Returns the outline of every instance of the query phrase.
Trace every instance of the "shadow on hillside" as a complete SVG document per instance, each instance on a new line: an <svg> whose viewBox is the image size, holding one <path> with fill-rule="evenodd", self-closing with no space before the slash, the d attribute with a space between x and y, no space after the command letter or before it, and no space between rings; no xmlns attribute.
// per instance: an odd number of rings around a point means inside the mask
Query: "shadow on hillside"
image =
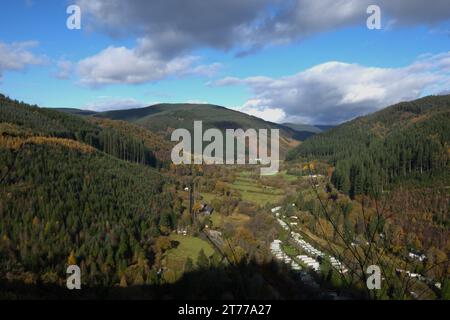
<svg viewBox="0 0 450 320"><path fill-rule="evenodd" d="M314 287L302 282L298 273L293 272L278 263L271 262L263 265L251 263L236 267L224 267L196 270L185 274L177 281L171 284L149 285L122 287L118 286L110 287L92 287L82 286L82 290L69 290L62 286L39 283L29 284L0 280L0 299L98 299L146 299L165 300L178 299L182 300L199 299L213 299L217 300L230 299L250 300L254 299L311 300L333 299L329 290ZM358 298L363 296L355 291L341 292L334 290L341 296Z"/></svg>

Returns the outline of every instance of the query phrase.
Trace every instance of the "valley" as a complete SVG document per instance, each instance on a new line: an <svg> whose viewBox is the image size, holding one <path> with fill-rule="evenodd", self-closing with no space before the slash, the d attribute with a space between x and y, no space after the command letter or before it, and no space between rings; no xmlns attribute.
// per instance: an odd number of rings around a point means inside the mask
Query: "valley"
<svg viewBox="0 0 450 320"><path fill-rule="evenodd" d="M221 107L208 105L158 105L145 108L97 113L65 109L57 110L34 107L0 95L0 272L0 298L53 297L72 299L112 298L175 299L180 298L261 299L448 299L450 292L448 253L450 249L449 136L450 96L429 97L391 107L322 132L303 126L299 128L317 131L300 142L301 132L287 126L275 124ZM260 165L231 165L173 164L169 156L174 144L170 140L170 133L182 124L189 128L199 118L207 128L247 128L279 129L282 159L277 175L260 176ZM66 265L80 265L83 289L79 294L64 289ZM380 266L382 277L380 290L368 290L366 269L372 265Z"/></svg>

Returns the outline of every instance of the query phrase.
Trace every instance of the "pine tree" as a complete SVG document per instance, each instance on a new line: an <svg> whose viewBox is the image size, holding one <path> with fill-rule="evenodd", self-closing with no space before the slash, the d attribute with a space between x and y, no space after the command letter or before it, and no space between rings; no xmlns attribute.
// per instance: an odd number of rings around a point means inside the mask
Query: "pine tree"
<svg viewBox="0 0 450 320"><path fill-rule="evenodd" d="M206 255L203 249L201 249L198 256L197 261L197 265L199 269L205 269L209 268L209 260Z"/></svg>
<svg viewBox="0 0 450 320"><path fill-rule="evenodd" d="M184 269L184 273L193 271L194 267L193 260L192 261L191 257L188 257L185 262Z"/></svg>

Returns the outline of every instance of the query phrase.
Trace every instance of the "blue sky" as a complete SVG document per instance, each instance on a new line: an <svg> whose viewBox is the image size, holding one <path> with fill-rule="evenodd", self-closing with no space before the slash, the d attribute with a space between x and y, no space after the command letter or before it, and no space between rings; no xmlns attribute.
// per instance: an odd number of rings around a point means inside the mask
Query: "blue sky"
<svg viewBox="0 0 450 320"><path fill-rule="evenodd" d="M56 1L20 0L3 3L0 25L0 92L17 99L47 107L70 107L101 110L144 106L159 102L207 102L233 108L277 122L338 123L400 101L449 91L450 49L450 2L437 0L434 8L425 1L374 1L381 8L382 30L368 30L365 0L349 8L350 1L321 1L319 6L303 0L283 2L277 0L219 1L209 1L210 5L197 1L183 2L172 0L162 2L105 0ZM81 8L81 30L69 30L66 26L66 7L75 3ZM238 54L244 51L250 52L242 56Z"/></svg>

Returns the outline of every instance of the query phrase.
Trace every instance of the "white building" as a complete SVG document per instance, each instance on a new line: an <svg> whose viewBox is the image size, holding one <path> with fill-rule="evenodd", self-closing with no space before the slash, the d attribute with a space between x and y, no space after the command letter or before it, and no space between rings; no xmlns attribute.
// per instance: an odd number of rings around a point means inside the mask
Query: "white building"
<svg viewBox="0 0 450 320"><path fill-rule="evenodd" d="M426 258L426 255L424 254L416 254L411 252L410 251L408 255L411 259L415 259L421 261L419 262L423 262Z"/></svg>
<svg viewBox="0 0 450 320"><path fill-rule="evenodd" d="M271 209L272 214L273 213L278 212L281 208L281 206L277 206L279 207L275 207Z"/></svg>

